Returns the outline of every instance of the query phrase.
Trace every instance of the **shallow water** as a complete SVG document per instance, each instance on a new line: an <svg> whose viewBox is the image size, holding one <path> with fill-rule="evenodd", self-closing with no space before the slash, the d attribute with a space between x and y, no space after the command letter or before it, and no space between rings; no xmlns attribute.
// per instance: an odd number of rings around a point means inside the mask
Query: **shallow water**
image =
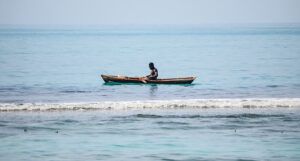
<svg viewBox="0 0 300 161"><path fill-rule="evenodd" d="M78 102L112 100L140 100L202 98L246 98L257 97L261 98L272 97L300 97L300 28L296 26L274 26L270 27L211 27L161 28L99 28L75 29L69 28L45 29L10 29L0 28L0 102L22 103L27 102ZM99 75L106 74L137 76L143 76L149 73L148 64L151 60L156 64L161 78L187 76L197 76L196 81L191 85L104 85Z"/></svg>
<svg viewBox="0 0 300 161"><path fill-rule="evenodd" d="M300 113L299 108L256 108L252 109L234 108L225 108L192 109L188 108L173 110L118 110L63 112L14 112L0 113L0 160L123 160L292 160L299 160L300 140Z"/></svg>

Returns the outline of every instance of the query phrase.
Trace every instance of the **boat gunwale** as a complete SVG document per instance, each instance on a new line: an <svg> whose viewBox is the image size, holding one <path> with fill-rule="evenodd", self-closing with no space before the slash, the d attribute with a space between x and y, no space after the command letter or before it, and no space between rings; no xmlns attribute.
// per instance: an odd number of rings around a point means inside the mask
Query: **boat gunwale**
<svg viewBox="0 0 300 161"><path fill-rule="evenodd" d="M112 79L121 80L125 80L123 81L130 80L140 80L141 77L133 77L123 76L107 75L101 75L102 78L105 79L104 77L108 78L109 79L114 78ZM180 80L185 81L186 81L190 80L188 81L194 80L197 78L195 77L180 77L178 78L162 78L154 80L148 80L151 81L156 81L154 82L159 81L182 81Z"/></svg>
<svg viewBox="0 0 300 161"><path fill-rule="evenodd" d="M105 75L101 75L101 76L105 83L113 82L118 83L136 83L153 84L192 84L192 82L197 78L195 77L190 77L172 78L159 79L153 80L149 80L143 81L142 82L141 77L131 77L123 76Z"/></svg>

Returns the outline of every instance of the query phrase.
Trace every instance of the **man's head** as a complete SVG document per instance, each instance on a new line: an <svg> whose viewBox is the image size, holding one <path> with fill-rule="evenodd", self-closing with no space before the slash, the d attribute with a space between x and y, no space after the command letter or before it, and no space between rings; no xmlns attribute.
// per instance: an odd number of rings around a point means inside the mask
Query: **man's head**
<svg viewBox="0 0 300 161"><path fill-rule="evenodd" d="M155 68L154 65L154 63L150 62L149 65L149 67L151 70Z"/></svg>

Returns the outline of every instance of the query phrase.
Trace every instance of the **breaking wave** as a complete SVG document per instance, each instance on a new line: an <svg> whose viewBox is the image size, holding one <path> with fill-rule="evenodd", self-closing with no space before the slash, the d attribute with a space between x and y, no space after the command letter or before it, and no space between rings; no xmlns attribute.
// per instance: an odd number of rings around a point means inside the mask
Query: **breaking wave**
<svg viewBox="0 0 300 161"><path fill-rule="evenodd" d="M67 110L113 110L136 109L170 109L193 108L259 108L292 107L300 107L300 98L257 98L259 99L251 98L246 99L202 99L180 100L161 100L139 101L108 101L100 102L78 103L16 103L0 103L0 111L4 112L5 111L44 111Z"/></svg>

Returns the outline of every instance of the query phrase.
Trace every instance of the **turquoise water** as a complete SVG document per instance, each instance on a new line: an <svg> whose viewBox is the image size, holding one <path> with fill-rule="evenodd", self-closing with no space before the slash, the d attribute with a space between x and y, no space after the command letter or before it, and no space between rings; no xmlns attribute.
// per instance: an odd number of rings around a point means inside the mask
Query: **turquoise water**
<svg viewBox="0 0 300 161"><path fill-rule="evenodd" d="M0 102L70 102L116 100L180 99L193 98L228 98L271 97L300 97L300 27L230 27L209 28L203 27L166 29L168 28L161 28L124 29L120 28L110 29L105 28L93 29L0 29ZM152 86L146 85L105 85L99 74L125 75L132 76L144 76L149 74L148 64L151 60L156 64L161 78L186 76L197 76L196 80L191 86L165 85Z"/></svg>
<svg viewBox="0 0 300 161"><path fill-rule="evenodd" d="M128 28L60 28L54 29L44 28L40 29L26 28L0 28L0 160L163 160L300 160L300 110L300 26L287 26L255 27L228 27ZM184 85L104 84L99 74L142 76L149 74L148 62L154 62L159 71L159 78L190 76L198 77L192 85Z"/></svg>
<svg viewBox="0 0 300 161"><path fill-rule="evenodd" d="M295 161L300 159L300 119L300 109L273 108L255 109L218 109L203 109L151 110L133 110L121 111L115 110L103 111L35 112L25 112L0 113L0 160L109 160L227 160L284 160Z"/></svg>

